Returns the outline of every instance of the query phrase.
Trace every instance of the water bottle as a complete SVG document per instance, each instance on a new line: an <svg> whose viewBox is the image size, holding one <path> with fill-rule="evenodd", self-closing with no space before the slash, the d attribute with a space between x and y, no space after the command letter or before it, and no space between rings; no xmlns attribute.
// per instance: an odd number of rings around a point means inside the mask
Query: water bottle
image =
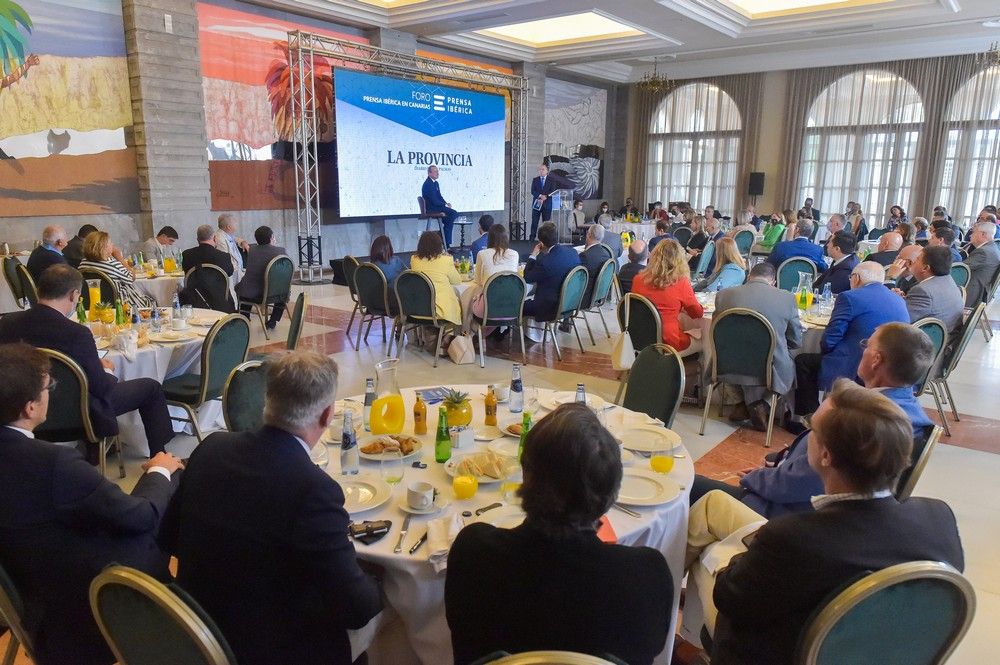
<svg viewBox="0 0 1000 665"><path fill-rule="evenodd" d="M585 388L583 383L578 383L576 387L575 402L585 404L587 403Z"/></svg>
<svg viewBox="0 0 1000 665"><path fill-rule="evenodd" d="M153 333L160 333L162 329L162 322L160 316L158 307L153 307L151 315L151 329Z"/></svg>
<svg viewBox="0 0 1000 665"><path fill-rule="evenodd" d="M832 302L833 298L831 284L828 282L824 284L822 295L822 299L824 303L828 305Z"/></svg>
<svg viewBox="0 0 1000 665"><path fill-rule="evenodd" d="M342 475L357 475L359 472L359 456L357 440L353 425L353 416L351 411L344 411L343 429L340 454L341 468Z"/></svg>
<svg viewBox="0 0 1000 665"><path fill-rule="evenodd" d="M375 394L374 379L372 378L366 378L366 390L364 398L363 413L363 424L365 431L371 431L370 420L371 409L376 396Z"/></svg>
<svg viewBox="0 0 1000 665"><path fill-rule="evenodd" d="M181 305L179 301L179 296L175 291L173 298L173 316L174 320L179 320L182 318L181 309Z"/></svg>
<svg viewBox="0 0 1000 665"><path fill-rule="evenodd" d="M523 386L521 376L519 363L514 363L513 365L509 399L508 404L509 411L512 413L519 413L523 410L524 400Z"/></svg>

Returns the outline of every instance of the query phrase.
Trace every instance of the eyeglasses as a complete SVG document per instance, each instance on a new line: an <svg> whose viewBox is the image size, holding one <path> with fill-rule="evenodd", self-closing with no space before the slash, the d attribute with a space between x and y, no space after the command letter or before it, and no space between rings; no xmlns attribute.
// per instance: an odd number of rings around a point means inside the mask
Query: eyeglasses
<svg viewBox="0 0 1000 665"><path fill-rule="evenodd" d="M869 338L865 338L865 339L860 340L859 345L862 349L866 349L869 348L870 343L870 339Z"/></svg>
<svg viewBox="0 0 1000 665"><path fill-rule="evenodd" d="M58 386L58 382L56 379L50 378L49 383L45 386L43 390L46 390L50 392L54 390Z"/></svg>

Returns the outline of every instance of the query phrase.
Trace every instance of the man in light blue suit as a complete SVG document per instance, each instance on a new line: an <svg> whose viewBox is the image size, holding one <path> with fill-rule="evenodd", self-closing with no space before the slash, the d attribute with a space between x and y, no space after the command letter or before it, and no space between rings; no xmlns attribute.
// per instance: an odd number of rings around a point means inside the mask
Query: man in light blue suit
<svg viewBox="0 0 1000 665"><path fill-rule="evenodd" d="M856 265L850 276L851 289L839 294L821 342L822 354L801 354L796 359L795 414L801 416L812 414L819 406L819 390L828 391L836 379L842 377L854 379L863 352L864 344L879 325L892 322L909 323L910 319L904 300L884 286L885 269L877 263L867 261Z"/></svg>
<svg viewBox="0 0 1000 665"><path fill-rule="evenodd" d="M809 219L799 219L796 224L796 235L794 239L777 243L772 250L767 260L777 269L785 261L791 258L798 257L807 258L815 263L818 271L822 274L827 268L823 249L820 245L812 243L811 238L815 223Z"/></svg>

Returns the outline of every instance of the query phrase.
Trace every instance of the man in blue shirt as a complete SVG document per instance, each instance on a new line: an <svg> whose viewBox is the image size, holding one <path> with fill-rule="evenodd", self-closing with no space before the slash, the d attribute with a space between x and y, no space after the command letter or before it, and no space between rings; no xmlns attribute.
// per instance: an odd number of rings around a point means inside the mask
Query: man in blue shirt
<svg viewBox="0 0 1000 665"><path fill-rule="evenodd" d="M827 266L821 246L813 243L811 239L815 223L810 219L799 219L796 224L796 235L794 239L777 243L773 248L767 260L777 269L785 261L791 258L798 257L809 259L815 263L818 271L822 272L826 270Z"/></svg>
<svg viewBox="0 0 1000 665"><path fill-rule="evenodd" d="M491 215L485 214L479 218L478 225L482 235L471 243L470 248L472 261L475 262L478 253L482 250L487 248L488 240L488 234L489 228L494 224L494 219Z"/></svg>
<svg viewBox="0 0 1000 665"><path fill-rule="evenodd" d="M63 254L63 250L68 244L65 230L59 225L49 225L43 230L42 243L31 252L27 264L27 269L33 280L37 283L45 269L52 265L67 262Z"/></svg>

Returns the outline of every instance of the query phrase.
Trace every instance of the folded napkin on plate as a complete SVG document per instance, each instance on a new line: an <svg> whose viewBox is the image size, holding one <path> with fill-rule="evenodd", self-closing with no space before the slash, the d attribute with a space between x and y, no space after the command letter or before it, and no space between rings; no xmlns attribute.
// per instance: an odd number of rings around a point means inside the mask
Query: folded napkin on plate
<svg viewBox="0 0 1000 665"><path fill-rule="evenodd" d="M464 524L460 514L455 513L440 518L431 520L427 523L429 560L436 572L440 572L447 567L447 557L451 546L459 531L463 528Z"/></svg>
<svg viewBox="0 0 1000 665"><path fill-rule="evenodd" d="M123 356L130 362L134 361L136 357L138 345L138 335L132 331L124 331L114 337L111 344L112 348L121 351Z"/></svg>

